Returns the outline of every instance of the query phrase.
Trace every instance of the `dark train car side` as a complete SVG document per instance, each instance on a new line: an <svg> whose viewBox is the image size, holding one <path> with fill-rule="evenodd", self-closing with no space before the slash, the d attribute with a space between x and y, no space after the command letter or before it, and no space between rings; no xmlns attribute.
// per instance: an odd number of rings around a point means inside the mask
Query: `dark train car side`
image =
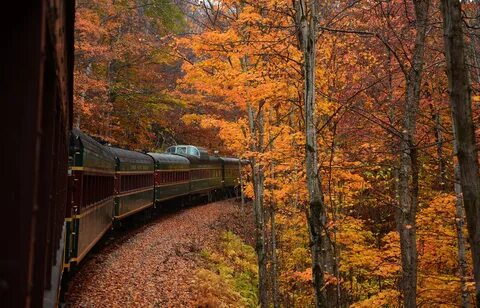
<svg viewBox="0 0 480 308"><path fill-rule="evenodd" d="M152 156L155 161L155 201L160 202L179 197L183 197L190 194L190 163L188 159L182 156L162 153L148 153L148 155Z"/></svg>
<svg viewBox="0 0 480 308"><path fill-rule="evenodd" d="M190 191L191 195L207 196L209 202L221 195L223 187L222 182L222 162L219 157L209 155L208 151L203 148L190 145L176 145L178 146L173 146L167 149L167 153L185 156L190 162Z"/></svg>
<svg viewBox="0 0 480 308"><path fill-rule="evenodd" d="M70 151L72 160L70 164L71 193L67 207L67 217L66 221L67 231L67 240L65 254L65 263L67 268L72 263L79 263L95 244L110 228L112 224L112 215L114 204L114 183L116 162L114 154L110 150L75 128L72 132Z"/></svg>
<svg viewBox="0 0 480 308"><path fill-rule="evenodd" d="M68 144L72 115L73 61L74 1L38 1L14 1L2 10L0 35L2 42L3 59L0 81L2 92L2 116L0 134L2 138L1 160L2 188L2 199L0 222L0 307L55 306L59 282L62 272L62 267L65 209L67 193Z"/></svg>
<svg viewBox="0 0 480 308"><path fill-rule="evenodd" d="M227 195L231 195L236 193L239 187L239 183L241 163L240 159L234 158L224 157L220 157L222 164L222 182L224 190Z"/></svg>
<svg viewBox="0 0 480 308"><path fill-rule="evenodd" d="M117 221L153 206L154 202L154 160L151 156L141 153L113 147L109 149L114 153L116 161L115 190L115 203L113 219Z"/></svg>

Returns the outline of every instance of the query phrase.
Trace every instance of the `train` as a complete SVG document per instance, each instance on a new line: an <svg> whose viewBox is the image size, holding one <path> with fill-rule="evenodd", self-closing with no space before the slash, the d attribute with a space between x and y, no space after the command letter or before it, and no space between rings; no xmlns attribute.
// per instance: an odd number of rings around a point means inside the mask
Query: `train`
<svg viewBox="0 0 480 308"><path fill-rule="evenodd" d="M204 148L187 145L179 145L169 148L166 153L147 153L131 151L102 144L73 127L73 85L75 0L38 0L11 2L8 10L2 10L0 33L4 58L0 80L2 92L2 109L0 125L2 144L0 155L3 199L0 218L0 307L56 307L59 303L61 283L65 273L80 263L107 231L137 213L150 211L164 201L177 199L179 205L187 203L193 198L205 197L208 201L235 191L239 174L238 159L210 155Z"/></svg>
<svg viewBox="0 0 480 308"><path fill-rule="evenodd" d="M165 201L176 199L179 206L191 203L195 199L203 198L208 202L225 197L238 195L239 181L243 161L235 158L212 155L204 148L191 145L177 145L169 147L165 153L139 152L101 144L83 132L74 128L71 133L70 150L69 185L67 207L64 267L67 270L79 263L106 232L116 225L120 225L125 219L137 213L154 209Z"/></svg>

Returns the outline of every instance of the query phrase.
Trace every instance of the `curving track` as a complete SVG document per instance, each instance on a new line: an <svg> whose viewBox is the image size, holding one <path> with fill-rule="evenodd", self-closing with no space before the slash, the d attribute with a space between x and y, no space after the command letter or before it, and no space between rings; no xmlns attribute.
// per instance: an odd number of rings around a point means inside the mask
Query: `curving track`
<svg viewBox="0 0 480 308"><path fill-rule="evenodd" d="M102 245L87 258L79 270L70 281L66 295L66 302L69 307L175 307L195 306L199 295L194 288L195 284L194 272L201 260L199 256L200 251L215 241L219 233L226 228L230 228L232 218L239 215L238 205L232 200L228 200L190 208L179 212L163 216L137 230L128 232Z"/></svg>

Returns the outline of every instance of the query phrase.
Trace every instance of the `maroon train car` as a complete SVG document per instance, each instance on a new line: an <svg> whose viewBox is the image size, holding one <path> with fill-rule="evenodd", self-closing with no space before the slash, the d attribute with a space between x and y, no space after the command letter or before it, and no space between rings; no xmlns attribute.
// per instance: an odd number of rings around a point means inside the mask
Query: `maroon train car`
<svg viewBox="0 0 480 308"><path fill-rule="evenodd" d="M58 297L58 288L62 272L62 265L65 207L67 198L68 144L72 117L73 61L74 1L46 0L9 2L1 11L0 39L2 43L2 61L0 73L1 105L0 133L2 144L0 151L2 199L0 206L0 307L51 307L56 305Z"/></svg>

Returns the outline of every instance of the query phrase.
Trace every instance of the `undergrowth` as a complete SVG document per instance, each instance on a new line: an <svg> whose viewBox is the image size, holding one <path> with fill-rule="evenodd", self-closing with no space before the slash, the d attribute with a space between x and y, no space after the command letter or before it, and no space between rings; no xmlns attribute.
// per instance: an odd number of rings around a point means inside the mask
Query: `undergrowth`
<svg viewBox="0 0 480 308"><path fill-rule="evenodd" d="M258 271L256 261L256 254L254 248L244 243L241 238L230 232L225 232L222 236L219 245L212 250L216 251L202 250L201 255L207 262L207 266L198 270L196 276L199 282L198 287L203 298L199 304L203 307L257 307L257 295Z"/></svg>

